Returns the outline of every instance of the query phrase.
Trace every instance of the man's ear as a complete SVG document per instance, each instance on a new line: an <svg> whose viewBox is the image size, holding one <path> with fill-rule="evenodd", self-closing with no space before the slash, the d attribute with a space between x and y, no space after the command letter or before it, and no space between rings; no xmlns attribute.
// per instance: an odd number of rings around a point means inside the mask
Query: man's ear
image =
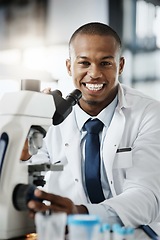
<svg viewBox="0 0 160 240"><path fill-rule="evenodd" d="M124 57L122 57L120 58L119 67L119 74L120 76L123 71L125 63L125 61Z"/></svg>
<svg viewBox="0 0 160 240"><path fill-rule="evenodd" d="M66 60L66 64L67 70L69 75L72 76L71 69L71 60L69 59Z"/></svg>

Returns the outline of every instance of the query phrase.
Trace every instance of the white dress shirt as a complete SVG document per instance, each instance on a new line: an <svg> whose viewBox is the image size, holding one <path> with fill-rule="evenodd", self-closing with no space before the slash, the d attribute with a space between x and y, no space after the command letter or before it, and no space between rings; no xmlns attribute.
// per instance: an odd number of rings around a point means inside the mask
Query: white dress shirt
<svg viewBox="0 0 160 240"><path fill-rule="evenodd" d="M98 215L99 215L101 211L101 219L105 219L106 222L106 214L108 217L108 221L111 225L115 222L117 222L121 223L121 222L114 210L110 207L106 207L106 205L100 204L97 208L97 204L93 204L91 204L88 195L86 188L85 181L84 172L85 152L85 142L86 138L85 138L87 133L83 128L84 123L89 119L93 119L95 118L100 120L104 125L102 132L100 132L100 149L102 150L103 148L104 139L113 116L118 100L117 95L114 100L104 109L96 116L93 117L88 114L81 109L77 104L75 107L75 118L77 122L77 125L81 133L81 142L82 162L82 172L83 184L87 198L89 203L84 205L87 207L87 208L90 214L92 213L95 214L95 205L96 205L96 210ZM104 167L102 151L101 152L100 150L101 158L101 179L102 189L106 200L112 197L112 194L108 183L108 179ZM104 212L104 208L105 206L105 210Z"/></svg>

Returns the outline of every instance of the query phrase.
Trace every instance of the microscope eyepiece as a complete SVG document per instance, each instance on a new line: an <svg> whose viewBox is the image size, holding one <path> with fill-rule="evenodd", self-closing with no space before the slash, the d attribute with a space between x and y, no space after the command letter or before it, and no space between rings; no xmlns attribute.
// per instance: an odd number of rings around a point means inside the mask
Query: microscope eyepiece
<svg viewBox="0 0 160 240"><path fill-rule="evenodd" d="M55 105L56 106L56 110L53 116L53 125L57 125L63 122L66 117L70 114L72 110L72 106L73 106L78 103L78 102L82 95L81 91L77 89L76 89L73 91L68 95L67 95L66 99L62 98L62 97L59 92L61 91L57 90L56 90L52 92L51 93L54 99Z"/></svg>
<svg viewBox="0 0 160 240"><path fill-rule="evenodd" d="M76 89L73 91L68 95L67 94L66 101L68 102L73 106L78 103L78 102L82 95L81 91L77 89Z"/></svg>

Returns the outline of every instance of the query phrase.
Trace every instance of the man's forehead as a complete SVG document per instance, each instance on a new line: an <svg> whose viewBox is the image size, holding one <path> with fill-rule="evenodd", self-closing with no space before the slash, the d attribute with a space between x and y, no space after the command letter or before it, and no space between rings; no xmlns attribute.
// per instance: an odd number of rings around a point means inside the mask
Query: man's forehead
<svg viewBox="0 0 160 240"><path fill-rule="evenodd" d="M104 35L98 34L84 33L78 33L72 40L70 44L72 45L73 44L78 41L80 41L84 39L91 39L96 38L107 39L105 38L115 41L117 40L111 35L109 34L102 34Z"/></svg>
<svg viewBox="0 0 160 240"><path fill-rule="evenodd" d="M75 53L75 51L82 52L85 50L92 51L108 51L108 49L113 50L118 50L118 44L116 40L113 36L109 35L87 34L78 34L73 40L70 45L70 53Z"/></svg>

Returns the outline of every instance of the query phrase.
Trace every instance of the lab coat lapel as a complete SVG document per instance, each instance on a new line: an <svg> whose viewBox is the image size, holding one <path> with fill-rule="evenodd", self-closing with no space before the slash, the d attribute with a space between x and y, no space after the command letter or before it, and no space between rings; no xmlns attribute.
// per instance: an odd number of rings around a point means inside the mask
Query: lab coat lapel
<svg viewBox="0 0 160 240"><path fill-rule="evenodd" d="M120 110L116 109L115 113L112 119L111 123L109 127L104 141L103 150L103 155L104 163L108 180L113 196L117 195L116 194L114 186L113 172L112 169L115 156L116 152L122 137L124 129L125 123L125 117L121 108Z"/></svg>
<svg viewBox="0 0 160 240"><path fill-rule="evenodd" d="M80 138L81 140L80 132L77 126L75 119L74 112L72 112L67 118L61 126L61 130L63 134L63 143L65 147L65 153L68 163L69 166L73 176L76 183L76 189L79 199L80 199L84 202L87 202L86 197L83 186L82 180L81 161Z"/></svg>
<svg viewBox="0 0 160 240"><path fill-rule="evenodd" d="M68 162L71 166L71 169L74 175L80 177L81 163L80 143L80 133L76 125L76 123L73 117L74 117L74 114L72 114L72 115L68 117L62 125L61 128L63 136L63 143L65 147L65 151Z"/></svg>
<svg viewBox="0 0 160 240"><path fill-rule="evenodd" d="M72 112L62 125L61 128L61 130L63 134L63 138L65 149L66 158L67 158L69 166L75 181L77 182L77 185L79 189L77 190L79 195L80 199L86 200L85 192L84 191L82 181L81 162L80 140L81 139L80 132L77 126L74 115Z"/></svg>

